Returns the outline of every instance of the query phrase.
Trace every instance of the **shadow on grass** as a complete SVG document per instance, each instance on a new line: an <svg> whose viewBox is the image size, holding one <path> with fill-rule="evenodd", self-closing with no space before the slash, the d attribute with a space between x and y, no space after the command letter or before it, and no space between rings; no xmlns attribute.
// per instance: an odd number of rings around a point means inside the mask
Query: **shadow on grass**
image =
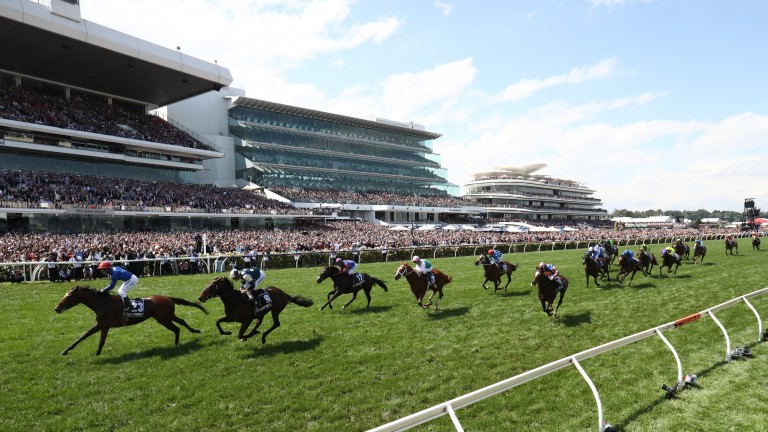
<svg viewBox="0 0 768 432"><path fill-rule="evenodd" d="M503 297L515 297L528 296L534 291L529 289L529 290L520 292L514 291L508 292L504 292L500 294Z"/></svg>
<svg viewBox="0 0 768 432"><path fill-rule="evenodd" d="M112 357L99 358L98 362L104 364L116 364L125 363L137 360L155 357L165 360L184 355L187 355L206 347L201 344L199 339L195 339L190 341L181 343L177 346L171 345L169 346L153 348L145 351L128 353ZM107 346L105 343L105 351Z"/></svg>
<svg viewBox="0 0 768 432"><path fill-rule="evenodd" d="M457 308L440 309L429 314L428 313L428 317L433 320L439 320L461 316L465 315L469 312L470 308L468 307L459 307Z"/></svg>
<svg viewBox="0 0 768 432"><path fill-rule="evenodd" d="M654 283L646 282L637 283L637 281L635 281L636 283L628 287L630 288L645 289L652 288L656 288L656 286Z"/></svg>
<svg viewBox="0 0 768 432"><path fill-rule="evenodd" d="M564 326L569 327L576 327L585 324L591 323L591 312L583 312L576 314L561 315L557 318Z"/></svg>
<svg viewBox="0 0 768 432"><path fill-rule="evenodd" d="M246 344L253 342L252 352L250 356L255 357L260 357L271 356L277 354L295 353L309 350L317 348L323 339L321 336L314 336L313 338L306 340L302 340L286 341L274 343L271 342L274 333L271 333L266 344L261 343L260 337L255 337L243 343Z"/></svg>
<svg viewBox="0 0 768 432"><path fill-rule="evenodd" d="M666 396L660 385L659 387L661 395L658 399L644 407L640 408L631 414L625 419L614 425L615 431L623 431L633 422L637 420L644 415L649 414L658 406L667 401ZM697 372L696 374L699 380L715 370L724 366L728 363L724 361L720 361L707 368ZM685 389L696 390L703 388L698 384L685 386ZM677 383L671 383L669 385L671 386Z"/></svg>
<svg viewBox="0 0 768 432"><path fill-rule="evenodd" d="M385 306L371 306L366 308L358 309L354 309L350 311L350 313L357 314L369 313L373 313L384 312L389 310L393 308L392 307L387 305Z"/></svg>

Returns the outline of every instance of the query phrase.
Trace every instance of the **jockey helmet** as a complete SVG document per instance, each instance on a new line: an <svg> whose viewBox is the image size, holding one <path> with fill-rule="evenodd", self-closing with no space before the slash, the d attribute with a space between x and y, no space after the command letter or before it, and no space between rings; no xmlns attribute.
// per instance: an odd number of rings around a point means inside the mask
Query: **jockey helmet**
<svg viewBox="0 0 768 432"><path fill-rule="evenodd" d="M537 265L537 269L543 269L546 265L546 263L544 262L540 262L538 266Z"/></svg>
<svg viewBox="0 0 768 432"><path fill-rule="evenodd" d="M337 258L335 262L338 264L344 263L343 262L342 258L338 257L340 258Z"/></svg>
<svg viewBox="0 0 768 432"><path fill-rule="evenodd" d="M230 278L237 279L240 275L240 273L238 269L232 269L230 273Z"/></svg>
<svg viewBox="0 0 768 432"><path fill-rule="evenodd" d="M588 250L589 252L593 252L594 251L594 247L589 247Z"/></svg>
<svg viewBox="0 0 768 432"><path fill-rule="evenodd" d="M700 239L696 239L698 240L695 240L696 245L697 244L701 244L701 240Z"/></svg>
<svg viewBox="0 0 768 432"><path fill-rule="evenodd" d="M413 256L412 261L417 263L420 262L420 257L418 256Z"/></svg>
<svg viewBox="0 0 768 432"><path fill-rule="evenodd" d="M98 266L97 268L100 269L108 269L112 266L111 265L109 261L102 261Z"/></svg>
<svg viewBox="0 0 768 432"><path fill-rule="evenodd" d="M487 253L490 254L494 254L494 250L493 249L489 249Z"/></svg>

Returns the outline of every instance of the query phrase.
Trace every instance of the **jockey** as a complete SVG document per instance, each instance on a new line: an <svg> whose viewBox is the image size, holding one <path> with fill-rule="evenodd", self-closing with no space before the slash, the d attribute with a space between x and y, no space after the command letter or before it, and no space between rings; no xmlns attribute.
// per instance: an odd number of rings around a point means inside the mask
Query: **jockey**
<svg viewBox="0 0 768 432"><path fill-rule="evenodd" d="M254 312L257 313L262 311L269 310L272 306L272 302L270 296L265 290L258 287L265 277L265 273L257 267L253 267L241 271L235 268L230 271L230 277L235 280L241 280L240 292L246 294L250 301L254 302Z"/></svg>
<svg viewBox="0 0 768 432"><path fill-rule="evenodd" d="M427 259L422 259L418 256L413 256L412 260L416 265L416 269L420 274L424 275L427 281L427 289L436 285L435 279L435 275L432 270L432 265Z"/></svg>
<svg viewBox="0 0 768 432"><path fill-rule="evenodd" d="M118 293L122 300L124 312L128 311L130 307L130 301L127 295L128 291L134 287L138 282L137 276L119 266L115 266L113 267L109 261L102 261L97 268L108 273L111 277L111 281L109 285L102 290L102 292L108 292L114 288L118 280L123 281L122 286L118 289Z"/></svg>
<svg viewBox="0 0 768 432"><path fill-rule="evenodd" d="M726 237L727 240L731 241L733 240L733 236L732 234L728 234Z"/></svg>
<svg viewBox="0 0 768 432"><path fill-rule="evenodd" d="M664 256L665 254L669 254L674 255L675 252L673 247L669 246L666 247L661 250L661 255Z"/></svg>
<svg viewBox="0 0 768 432"><path fill-rule="evenodd" d="M345 272L351 276L355 274L358 267L358 265L355 261L351 260L344 260L341 258L337 258L335 262L339 267L339 272Z"/></svg>
<svg viewBox="0 0 768 432"><path fill-rule="evenodd" d="M536 269L542 273L557 284L557 287L556 291L562 290L563 286L562 281L559 277L559 272L553 264L548 264L544 262L540 262Z"/></svg>
<svg viewBox="0 0 768 432"><path fill-rule="evenodd" d="M699 239L696 239L695 242L696 246L700 246L702 247L704 246L703 242Z"/></svg>
<svg viewBox="0 0 768 432"><path fill-rule="evenodd" d="M596 243L594 247L594 258L596 259L605 257L605 250L603 246L599 243Z"/></svg>
<svg viewBox="0 0 768 432"><path fill-rule="evenodd" d="M643 252L647 254L648 253L648 249L649 249L647 245L645 244L643 244L640 249L642 253Z"/></svg>
<svg viewBox="0 0 768 432"><path fill-rule="evenodd" d="M759 238L759 236L758 232L754 231L751 235L753 239L755 239Z"/></svg>
<svg viewBox="0 0 768 432"><path fill-rule="evenodd" d="M634 256L634 252L628 249L624 250L626 251L623 251L622 256L626 258L630 263L635 260Z"/></svg>
<svg viewBox="0 0 768 432"><path fill-rule="evenodd" d="M492 248L488 250L488 254L489 260L491 264L498 264L502 259L502 253L499 251Z"/></svg>
<svg viewBox="0 0 768 432"><path fill-rule="evenodd" d="M589 246L588 251L589 255L595 260L600 268L603 268L603 263L601 259L600 261L601 254L599 248L596 246Z"/></svg>

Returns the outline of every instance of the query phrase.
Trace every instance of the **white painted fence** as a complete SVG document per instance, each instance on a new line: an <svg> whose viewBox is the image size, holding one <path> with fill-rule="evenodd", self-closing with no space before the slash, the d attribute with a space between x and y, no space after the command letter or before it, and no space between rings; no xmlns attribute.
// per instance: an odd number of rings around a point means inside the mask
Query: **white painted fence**
<svg viewBox="0 0 768 432"><path fill-rule="evenodd" d="M369 432L389 432L406 430L418 425L448 414L458 432L464 432L456 414L456 410L473 404L487 398L571 365L575 366L592 390L597 406L597 417L598 431L603 432L605 428L602 404L596 387L579 362L589 358L653 336L659 336L671 351L676 361L678 373L677 384L673 391L681 390L684 385L682 363L676 350L663 334L663 332L677 328L709 315L722 331L726 342L725 357L726 362L731 360L731 342L727 331L713 313L717 311L738 303L743 302L752 310L758 321L757 342L761 341L763 336L763 325L760 315L748 300L749 298L768 293L768 287L730 300L697 313L660 326L577 353L475 391L370 430Z"/></svg>

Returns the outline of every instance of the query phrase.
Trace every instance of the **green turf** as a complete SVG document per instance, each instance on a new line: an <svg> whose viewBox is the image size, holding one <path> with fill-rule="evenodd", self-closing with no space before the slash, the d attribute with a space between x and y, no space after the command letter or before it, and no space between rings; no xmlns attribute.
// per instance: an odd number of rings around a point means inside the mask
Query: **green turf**
<svg viewBox="0 0 768 432"><path fill-rule="evenodd" d="M153 321L110 331L102 356L95 356L99 335L91 336L63 358L58 354L94 323L95 315L83 305L56 315L53 308L72 284L0 284L0 389L0 431L196 431L357 431L373 428L569 355L697 312L768 285L768 252L741 251L740 256L725 256L720 242L711 241L704 265L682 265L675 276L636 276L631 288L612 282L586 288L579 250L508 255L504 258L521 265L507 293L481 289L481 269L472 265L473 257L434 259L434 266L453 276L439 311L419 309L405 281L393 281L397 263L362 264L360 270L387 281L390 291L374 286L372 306L366 310L363 294L346 310L340 308L351 296L337 298L334 309L319 310L331 283L315 284L320 268L269 270L265 284L278 286L290 294L312 297L316 305L306 309L290 304L281 316L282 326L271 334L264 346L258 337L242 343L233 336L220 336L213 322L224 314L219 298L208 301L209 316L193 308L177 306L177 314L203 333L194 335L182 329L179 347L173 346L173 334ZM675 400L666 401L660 384L674 385L677 372L673 356L659 337L650 338L581 362L599 389L608 421L622 431L692 431L767 430L766 348L757 342L757 321L748 307L742 304L715 313L729 332L734 346L749 344L756 357L724 364L726 341L711 317L664 334L680 352L685 372L700 375L700 388L683 390ZM466 431L588 431L597 429L596 405L590 390L575 368L570 367L456 411ZM572 281L558 318L548 318L529 284L535 264L543 260L554 263ZM137 296L163 294L195 299L214 275L144 278L131 294ZM447 415L413 430L424 431L455 431ZM762 315L768 314L768 295L750 300ZM105 281L88 282L90 286L101 289ZM237 324L223 324L236 333Z"/></svg>

